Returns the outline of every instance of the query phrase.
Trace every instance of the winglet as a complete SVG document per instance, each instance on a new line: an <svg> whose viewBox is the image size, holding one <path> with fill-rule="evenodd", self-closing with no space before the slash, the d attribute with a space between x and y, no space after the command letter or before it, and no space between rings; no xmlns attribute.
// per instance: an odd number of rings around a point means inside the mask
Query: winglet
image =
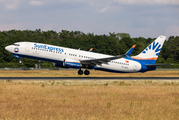
<svg viewBox="0 0 179 120"><path fill-rule="evenodd" d="M91 52L92 52L93 48L92 48L88 51Z"/></svg>
<svg viewBox="0 0 179 120"><path fill-rule="evenodd" d="M125 55L126 55L130 56L136 46L136 44L134 45L127 51Z"/></svg>

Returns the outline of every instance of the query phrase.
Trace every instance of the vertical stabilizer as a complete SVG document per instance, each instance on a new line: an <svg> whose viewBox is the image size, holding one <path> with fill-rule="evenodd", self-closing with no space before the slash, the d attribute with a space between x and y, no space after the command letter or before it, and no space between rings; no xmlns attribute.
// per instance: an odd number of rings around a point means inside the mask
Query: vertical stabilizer
<svg viewBox="0 0 179 120"><path fill-rule="evenodd" d="M154 41L145 49L138 55L136 56L131 57L134 59L141 60L146 60L147 63L151 64L155 64L156 61L158 57L163 45L166 38L166 36L162 36L162 35L160 36Z"/></svg>

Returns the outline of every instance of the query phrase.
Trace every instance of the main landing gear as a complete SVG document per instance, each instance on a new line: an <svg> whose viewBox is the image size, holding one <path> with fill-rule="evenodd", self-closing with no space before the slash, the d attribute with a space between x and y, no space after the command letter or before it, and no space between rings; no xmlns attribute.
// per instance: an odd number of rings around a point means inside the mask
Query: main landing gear
<svg viewBox="0 0 179 120"><path fill-rule="evenodd" d="M82 75L83 73L84 72L80 69L78 72L79 75Z"/></svg>
<svg viewBox="0 0 179 120"><path fill-rule="evenodd" d="M89 75L90 73L90 71L86 69L84 72L85 75ZM79 75L82 75L83 74L83 70L82 72L81 67L78 72Z"/></svg>

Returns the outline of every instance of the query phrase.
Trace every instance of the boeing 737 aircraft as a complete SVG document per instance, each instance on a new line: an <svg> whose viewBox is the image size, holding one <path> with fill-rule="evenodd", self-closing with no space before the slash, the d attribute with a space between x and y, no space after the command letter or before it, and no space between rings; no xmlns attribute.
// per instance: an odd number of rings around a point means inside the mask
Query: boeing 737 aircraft
<svg viewBox="0 0 179 120"><path fill-rule="evenodd" d="M117 56L113 56L86 51L68 48L64 47L45 44L41 43L29 42L18 42L11 45L5 47L6 50L14 55L14 56L19 58L24 57L41 60L46 61L54 62L56 67L64 67L79 68L78 74L81 75L84 73L86 75L89 75L90 73L88 69L93 69L106 71L110 72L125 73L146 72L146 71L155 70L157 66L162 66L162 64L155 64L156 62L162 47L166 38L165 36L160 36L154 41L145 49L139 54L135 56L130 56L132 52L135 47L135 45L134 44L130 50L129 48L129 51L122 55ZM81 68L83 68L86 70L83 72Z"/></svg>

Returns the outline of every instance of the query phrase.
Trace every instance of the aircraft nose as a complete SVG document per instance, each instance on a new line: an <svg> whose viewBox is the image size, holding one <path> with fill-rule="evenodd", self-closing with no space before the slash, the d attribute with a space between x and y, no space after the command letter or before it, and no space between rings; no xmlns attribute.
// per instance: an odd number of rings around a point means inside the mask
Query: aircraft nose
<svg viewBox="0 0 179 120"><path fill-rule="evenodd" d="M5 49L6 51L11 52L12 52L12 46L6 46Z"/></svg>

